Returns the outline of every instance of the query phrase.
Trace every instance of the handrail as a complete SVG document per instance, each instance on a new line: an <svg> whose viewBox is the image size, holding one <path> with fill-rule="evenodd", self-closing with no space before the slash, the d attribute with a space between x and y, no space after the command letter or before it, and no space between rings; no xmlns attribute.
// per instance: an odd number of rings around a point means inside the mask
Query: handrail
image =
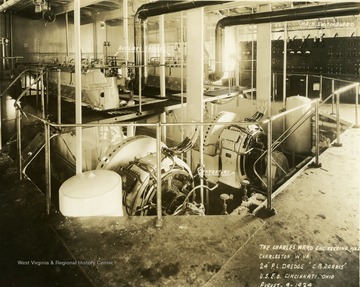
<svg viewBox="0 0 360 287"><path fill-rule="evenodd" d="M312 77L325 79L330 80L335 80L340 81L346 83L354 83L353 81L345 80L337 78L329 77L321 75L312 74L294 73L286 73L287 76L302 76L304 77L308 76ZM282 72L273 72L273 74L278 74L280 75L284 73Z"/></svg>
<svg viewBox="0 0 360 287"><path fill-rule="evenodd" d="M22 71L9 85L0 95L0 98L16 83L22 76L24 74L27 72L31 71L35 71L38 72L38 70L32 69L26 69Z"/></svg>
<svg viewBox="0 0 360 287"><path fill-rule="evenodd" d="M19 102L27 92L31 89L31 85L29 85L20 95L15 101L14 105L15 107L20 109L21 108ZM43 77L43 75L47 72L43 70L42 73L39 74L34 80L35 84L36 83Z"/></svg>
<svg viewBox="0 0 360 287"><path fill-rule="evenodd" d="M356 103L355 109L356 113L356 127L357 125L357 118L358 100L360 83L356 82L352 82L352 83L344 87L342 87L336 90L330 95L320 104L320 99L318 99L311 101L312 105L315 101L315 109L313 105L290 127L279 136L269 147L266 151L264 151L254 163L253 168L254 172L261 182L266 186L268 191L268 195L267 199L262 206L266 204L271 210L271 204L272 198L276 196L269 192L269 190L272 191L272 186L271 171L267 170L267 177L268 183L265 183L261 176L257 172L255 167L258 161L267 154L269 160L273 161L272 152L294 132L315 112L316 120L315 122L318 126L318 110L320 106L326 103L326 101L335 96L336 96L336 104L337 110L336 114L337 136L337 141L333 146L341 146L340 139L340 118L339 113L340 95L345 92L352 89L356 88L356 92L355 95L356 99L355 103ZM297 107L268 118L263 122L267 122L269 125L268 140L272 140L272 132L270 126L273 120L285 116L285 115L303 107L309 103L307 103ZM319 130L317 125L316 128L316 137L315 162L314 166L319 167L322 165L317 161L319 160L318 135ZM268 162L268 167L272 168L271 167L271 163ZM256 210L259 210L259 206Z"/></svg>
<svg viewBox="0 0 360 287"><path fill-rule="evenodd" d="M108 126L137 126L156 127L157 146L161 146L159 144L161 127L174 126L184 126L229 125L233 125L233 122L221 122L217 123L209 122L202 122L196 123L192 122L172 123L133 123L128 122L116 123L108 123L68 124L53 123L44 117L37 116L27 112L22 111L24 115L28 115L44 123L45 127L45 133L46 137L45 142L45 148L50 154L50 127L57 128L91 127ZM269 130L268 140L271 141L266 151L262 153L258 160L267 154L269 160L268 165L270 166L272 162L272 152L283 142L306 120L313 114L313 103L316 102L315 111L317 115L319 99L311 101L311 107L307 111L294 125L289 128L272 143L272 122L309 104L307 103L283 112L279 114L271 116L264 120L260 121L251 122L251 124L260 125L268 124ZM45 159L46 163L45 167L46 189L46 198L48 213L50 212L51 190L51 180L50 157L48 153ZM268 198L266 202L271 208L272 192L272 187L271 170L267 169L268 184L266 184L268 191ZM359 83L355 83L336 90L334 94L330 95L329 98L334 95L338 95L350 89L357 88L357 92L358 94ZM18 103L24 93L17 99L16 105L18 113L17 114L17 119L19 124L21 107ZM161 206L159 203L157 209L158 220L157 224L161 225ZM159 180L157 184L158 199L161 200L161 184ZM249 125L249 121L242 121L235 124L242 126L245 125ZM161 161L160 150L157 150L157 161ZM21 164L21 145L19 149L19 161ZM160 177L161 172L157 169L157 177ZM160 168L160 162L158 162L158 169ZM263 182L260 176L256 173L259 178ZM21 135L19 140L17 141L21 142ZM18 171L22 172L21 167ZM39 80L40 76L35 80ZM317 148L315 152L319 152Z"/></svg>
<svg viewBox="0 0 360 287"><path fill-rule="evenodd" d="M270 153L272 154L273 151L278 147L290 136L312 115L312 111L313 107L311 106L295 123L281 134L271 145L271 149ZM309 105L309 103L306 103L299 106L283 112L274 116L269 117L268 119L264 120L264 122L269 123L274 121L275 120L304 107ZM255 167L259 160L263 157L268 153L268 150L265 150L258 158L254 163L253 166L253 170L256 175L267 188L267 184L263 181L261 177L257 172ZM268 140L272 140L272 135L268 134ZM319 100L313 100L311 104L315 103Z"/></svg>

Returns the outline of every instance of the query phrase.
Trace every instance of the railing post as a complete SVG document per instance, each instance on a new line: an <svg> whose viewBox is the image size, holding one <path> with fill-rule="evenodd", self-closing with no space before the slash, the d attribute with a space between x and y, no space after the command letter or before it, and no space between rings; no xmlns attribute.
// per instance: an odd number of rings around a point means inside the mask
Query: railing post
<svg viewBox="0 0 360 287"><path fill-rule="evenodd" d="M335 87L334 79L332 79L332 110L331 115L332 115L336 114L334 112L334 99L335 101L334 97Z"/></svg>
<svg viewBox="0 0 360 287"><path fill-rule="evenodd" d="M41 100L42 116L44 120L45 118L45 103L44 86L44 71L45 70L41 69L41 75L40 79L41 83Z"/></svg>
<svg viewBox="0 0 360 287"><path fill-rule="evenodd" d="M312 163L308 166L316 168L323 166L319 162L319 153L320 155L319 146L319 142L320 138L319 131L319 103L320 99L316 101L315 106L315 162Z"/></svg>
<svg viewBox="0 0 360 287"><path fill-rule="evenodd" d="M272 177L272 118L270 117L268 122L267 141L267 190L267 209L270 210L272 209L272 190L273 186Z"/></svg>
<svg viewBox="0 0 360 287"><path fill-rule="evenodd" d="M2 94L0 93L0 150L2 150L2 129L3 131L2 126ZM0 88L0 92L1 92L1 86Z"/></svg>
<svg viewBox="0 0 360 287"><path fill-rule="evenodd" d="M46 207L47 215L49 215L51 211L51 169L50 148L50 125L46 122L44 123L45 135L45 175L46 195Z"/></svg>
<svg viewBox="0 0 360 287"><path fill-rule="evenodd" d="M360 127L358 121L358 105L359 89L359 83L356 87L355 108L355 123L354 128L358 128Z"/></svg>
<svg viewBox="0 0 360 287"><path fill-rule="evenodd" d="M338 93L335 94L336 98L336 122L337 136L336 143L332 144L337 147L341 147L342 145L340 141L341 126L340 125L340 114L339 116L340 110L339 108L340 104L340 94Z"/></svg>
<svg viewBox="0 0 360 287"><path fill-rule="evenodd" d="M305 81L306 85L305 90L306 88L305 95L307 99L309 97L308 93L309 83L309 76L310 75L306 74L306 78Z"/></svg>
<svg viewBox="0 0 360 287"><path fill-rule="evenodd" d="M157 215L156 227L160 228L163 224L162 215L162 201L161 172L161 153L162 155L161 148L161 123L158 123L156 127L156 136L157 152L156 150L157 158L157 173L156 171L157 177L157 187L156 191Z"/></svg>
<svg viewBox="0 0 360 287"><path fill-rule="evenodd" d="M57 69L58 74L57 93L57 106L58 120L58 124L61 124L62 119L61 118L61 114L62 110L61 105L61 69Z"/></svg>
<svg viewBox="0 0 360 287"><path fill-rule="evenodd" d="M319 90L319 98L321 102L322 100L322 94L323 80L322 75L320 75L320 79Z"/></svg>
<svg viewBox="0 0 360 287"><path fill-rule="evenodd" d="M22 154L21 135L21 115L20 108L18 107L16 107L16 121L17 139L17 149L18 161L18 165L19 177L21 181L23 179L22 168Z"/></svg>

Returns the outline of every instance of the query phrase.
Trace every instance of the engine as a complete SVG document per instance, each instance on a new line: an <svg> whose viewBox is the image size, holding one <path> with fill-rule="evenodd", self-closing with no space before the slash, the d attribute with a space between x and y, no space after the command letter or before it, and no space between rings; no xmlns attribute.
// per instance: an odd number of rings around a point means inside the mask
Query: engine
<svg viewBox="0 0 360 287"><path fill-rule="evenodd" d="M151 215L156 214L156 203L157 181L156 173L157 169L157 163L156 154L153 153L140 159L136 160L120 170L119 173L121 175L123 184L123 203L125 210L128 215ZM186 164L180 159L176 157L171 158L163 155L161 162L162 211L164 215L172 215L182 206L191 190L193 179L191 172Z"/></svg>
<svg viewBox="0 0 360 287"><path fill-rule="evenodd" d="M125 140L112 149L100 162L97 169L104 169L116 171L122 177L122 186L124 214L131 215L151 215L156 213L157 169L156 139L148 136L138 135ZM179 210L186 207L193 183L193 176L191 171L187 164L175 155L175 151L162 144L161 167L162 205L163 214L166 215L178 214Z"/></svg>
<svg viewBox="0 0 360 287"><path fill-rule="evenodd" d="M204 139L204 156L205 174L210 182L214 183L221 182L235 188L241 188L241 182L245 179L249 180L252 184L260 184L260 179L256 174L263 175L265 171L265 165L263 160L259 158L266 148L267 139L263 129L258 125L252 123L252 118L244 120L242 125L236 123L240 121L235 113L229 112L221 112L213 119L211 124L206 128ZM193 161L196 162L200 152L193 150ZM256 114L254 120L262 115ZM231 123L235 123L226 125L220 123Z"/></svg>
<svg viewBox="0 0 360 287"><path fill-rule="evenodd" d="M219 165L219 169L227 172L220 179L220 181L234 187L240 187L243 180L247 179L254 183L260 182L256 174L264 174L264 160L257 161L260 156L266 147L266 136L261 127L251 124L245 127L236 125L227 126L221 133L218 143L218 151L220 156Z"/></svg>

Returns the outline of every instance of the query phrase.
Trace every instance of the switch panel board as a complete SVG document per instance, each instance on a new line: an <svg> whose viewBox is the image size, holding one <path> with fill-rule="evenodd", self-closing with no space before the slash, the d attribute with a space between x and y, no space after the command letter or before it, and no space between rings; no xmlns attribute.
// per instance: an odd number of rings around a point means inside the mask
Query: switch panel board
<svg viewBox="0 0 360 287"><path fill-rule="evenodd" d="M293 83L300 80L290 74L303 74L316 75L350 81L360 81L360 37L343 37L321 38L295 38L287 40L286 48L287 58L287 65L286 69L288 77L289 96L297 93L304 94L303 88L296 89L295 86L301 86L305 84L303 80L299 85ZM251 72L253 65L253 72L256 73L256 42L246 41L248 42L240 42L240 50L241 56L240 63L240 84L244 86L250 86ZM281 74L283 72L284 54L284 40L273 40L271 45L272 59L272 72ZM279 77L276 87L272 90L280 92L282 89L282 81ZM310 96L312 95L316 96L319 92L314 91L310 88L308 92ZM331 84L329 92L327 86L324 82L325 94L331 93ZM309 87L312 87L314 83L309 83ZM254 75L254 85L256 86Z"/></svg>
<svg viewBox="0 0 360 287"><path fill-rule="evenodd" d="M333 38L294 39L287 42L287 71L290 73L298 73L321 74L325 76L344 75L350 75L354 76L360 74L360 37L336 37ZM283 40L276 40L272 42L272 46L273 72L281 72L283 68L283 51L284 44Z"/></svg>

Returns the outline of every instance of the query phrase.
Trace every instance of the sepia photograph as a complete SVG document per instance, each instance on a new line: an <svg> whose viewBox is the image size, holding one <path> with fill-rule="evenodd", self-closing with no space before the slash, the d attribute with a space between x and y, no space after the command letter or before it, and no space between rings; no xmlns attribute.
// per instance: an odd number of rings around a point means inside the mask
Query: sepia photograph
<svg viewBox="0 0 360 287"><path fill-rule="evenodd" d="M360 1L289 1L235 0L231 1L91 0L0 0L0 287L360 287L360 90Z"/></svg>

